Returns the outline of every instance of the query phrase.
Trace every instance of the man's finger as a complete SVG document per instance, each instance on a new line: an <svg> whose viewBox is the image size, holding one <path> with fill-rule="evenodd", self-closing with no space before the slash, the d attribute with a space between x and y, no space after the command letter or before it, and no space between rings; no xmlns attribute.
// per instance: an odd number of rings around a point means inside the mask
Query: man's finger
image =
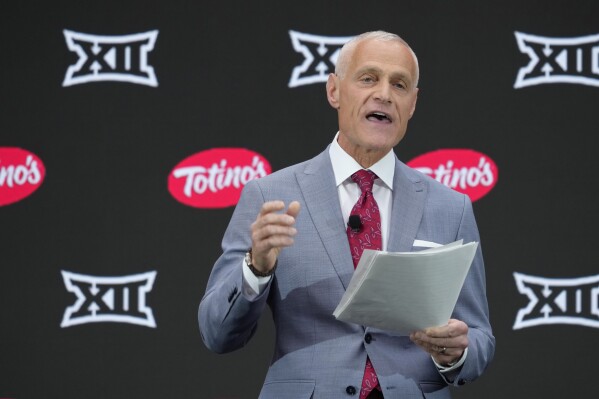
<svg viewBox="0 0 599 399"><path fill-rule="evenodd" d="M296 218L299 213L301 206L299 202L297 201L292 201L289 205L289 206L286 213L291 216L295 218Z"/></svg>
<svg viewBox="0 0 599 399"><path fill-rule="evenodd" d="M428 337L435 338L441 338L448 337L449 335L447 324L446 326L438 327L431 327L424 330L424 332Z"/></svg>
<svg viewBox="0 0 599 399"><path fill-rule="evenodd" d="M268 213L263 215L259 215L255 223L257 228L262 228L263 226L272 225L290 226L295 223L295 219L291 216L286 214L276 213Z"/></svg>
<svg viewBox="0 0 599 399"><path fill-rule="evenodd" d="M269 201L264 203L261 208L259 215L262 216L267 214L270 213L282 210L286 207L283 201L275 200L277 201Z"/></svg>
<svg viewBox="0 0 599 399"><path fill-rule="evenodd" d="M263 227L252 232L252 239L256 242L266 239L270 237L283 236L292 237L296 235L297 231L294 227L290 227L282 225L269 224Z"/></svg>

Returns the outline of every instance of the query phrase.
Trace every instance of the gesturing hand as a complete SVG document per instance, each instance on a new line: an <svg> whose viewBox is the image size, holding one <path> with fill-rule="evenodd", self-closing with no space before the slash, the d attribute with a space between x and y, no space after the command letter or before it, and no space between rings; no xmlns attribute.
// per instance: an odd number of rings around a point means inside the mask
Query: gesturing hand
<svg viewBox="0 0 599 399"><path fill-rule="evenodd" d="M293 237L298 231L293 227L296 218L300 210L300 203L296 201L291 202L285 213L280 213L285 209L285 205L283 201L270 201L263 204L255 222L251 226L252 248L252 262L255 268L262 272L267 272L272 269L282 248L292 245L294 241Z"/></svg>

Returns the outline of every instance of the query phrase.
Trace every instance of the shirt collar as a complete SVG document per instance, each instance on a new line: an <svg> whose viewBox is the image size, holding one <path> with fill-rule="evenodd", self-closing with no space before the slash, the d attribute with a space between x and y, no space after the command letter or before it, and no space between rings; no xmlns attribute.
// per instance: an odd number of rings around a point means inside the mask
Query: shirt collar
<svg viewBox="0 0 599 399"><path fill-rule="evenodd" d="M338 186L351 177L351 175L362 168L360 164L355 161L347 152L341 148L337 141L339 133L337 133L329 149L329 154L331 159L333 170L335 176L336 186ZM385 156L368 169L374 172L389 189L393 190L393 182L395 167L395 157L392 149Z"/></svg>

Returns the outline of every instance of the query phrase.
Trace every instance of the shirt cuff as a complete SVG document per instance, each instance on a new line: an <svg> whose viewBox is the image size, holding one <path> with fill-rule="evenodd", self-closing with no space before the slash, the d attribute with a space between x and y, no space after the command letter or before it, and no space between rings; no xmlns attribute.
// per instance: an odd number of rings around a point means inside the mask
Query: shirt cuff
<svg viewBox="0 0 599 399"><path fill-rule="evenodd" d="M272 276L263 277L255 276L252 272L247 266L244 258L241 263L243 274L243 294L246 298L250 300L254 299L262 293L270 281Z"/></svg>
<svg viewBox="0 0 599 399"><path fill-rule="evenodd" d="M458 362L451 366L444 366L437 363L431 355L431 359L432 358L434 363L438 369L441 373L446 373L454 370L462 366L465 361L468 352L468 348L467 347L464 351L464 352Z"/></svg>

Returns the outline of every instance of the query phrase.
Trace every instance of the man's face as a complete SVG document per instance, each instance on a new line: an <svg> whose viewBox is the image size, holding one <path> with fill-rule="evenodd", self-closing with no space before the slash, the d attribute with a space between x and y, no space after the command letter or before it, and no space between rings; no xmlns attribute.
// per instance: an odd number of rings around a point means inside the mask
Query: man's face
<svg viewBox="0 0 599 399"><path fill-rule="evenodd" d="M416 63L409 49L399 42L368 39L357 44L345 73L341 77L331 74L327 84L327 95L330 104L338 110L339 128L339 145L364 167L370 166L384 156L404 137L407 127L408 121L412 116L415 109L418 90L415 86L417 73Z"/></svg>

